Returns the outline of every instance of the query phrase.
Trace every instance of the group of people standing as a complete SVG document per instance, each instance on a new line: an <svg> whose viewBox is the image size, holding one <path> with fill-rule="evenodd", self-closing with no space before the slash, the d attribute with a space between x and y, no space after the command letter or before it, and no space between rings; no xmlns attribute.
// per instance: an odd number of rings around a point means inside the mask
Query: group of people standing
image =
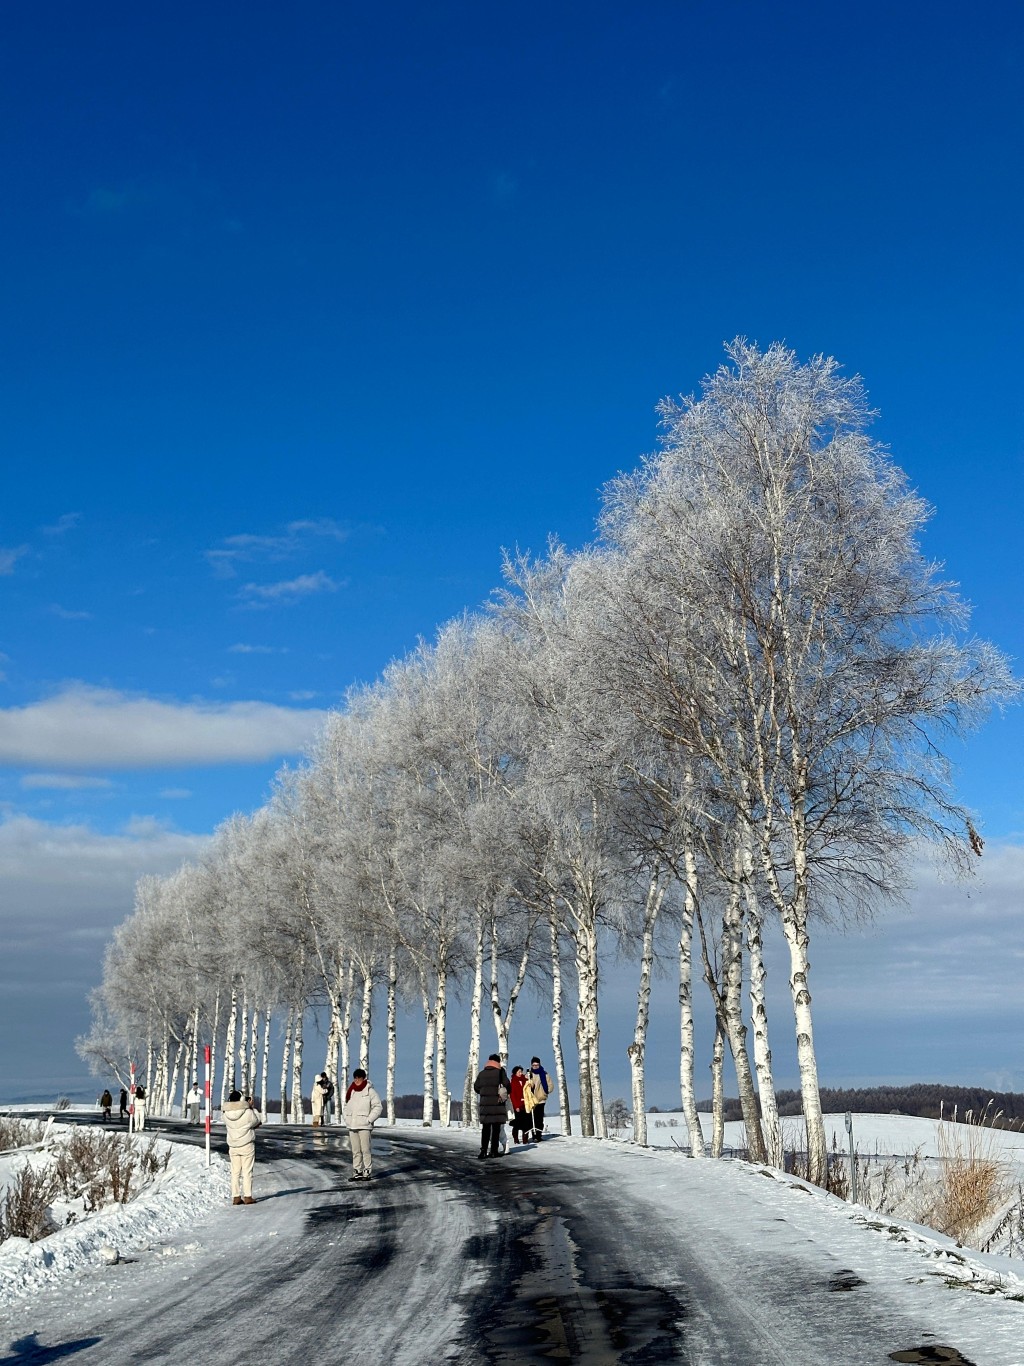
<svg viewBox="0 0 1024 1366"><path fill-rule="evenodd" d="M544 1129L546 1101L552 1090L550 1079L538 1056L532 1057L529 1071L518 1065L513 1067L511 1078L507 1075L498 1054L492 1054L474 1082L474 1090L479 1097L479 1113L481 1124L481 1139L480 1160L500 1156L502 1126L508 1121L510 1109L512 1138L514 1145L541 1141Z"/></svg>
<svg viewBox="0 0 1024 1366"><path fill-rule="evenodd" d="M119 1121L123 1122L128 1121L130 1132L137 1132L145 1129L146 1103L146 1089L141 1085L136 1087L130 1098L128 1089L120 1088ZM105 1088L97 1102L101 1110L101 1122L105 1124L111 1122L113 1098L109 1088Z"/></svg>

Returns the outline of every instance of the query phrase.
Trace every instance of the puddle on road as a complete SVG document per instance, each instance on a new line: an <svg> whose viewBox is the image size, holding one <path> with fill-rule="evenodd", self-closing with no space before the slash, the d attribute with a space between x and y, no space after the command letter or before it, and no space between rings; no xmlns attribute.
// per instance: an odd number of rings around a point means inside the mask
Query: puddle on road
<svg viewBox="0 0 1024 1366"><path fill-rule="evenodd" d="M533 1363L571 1361L586 1366L639 1366L680 1360L681 1323L687 1314L681 1300L661 1287L629 1284L606 1284L595 1290L586 1285L578 1248L563 1221L554 1210L540 1210L541 1218L514 1241L514 1262L523 1269L514 1277L496 1323L474 1325L483 1340L484 1359L497 1363Z"/></svg>

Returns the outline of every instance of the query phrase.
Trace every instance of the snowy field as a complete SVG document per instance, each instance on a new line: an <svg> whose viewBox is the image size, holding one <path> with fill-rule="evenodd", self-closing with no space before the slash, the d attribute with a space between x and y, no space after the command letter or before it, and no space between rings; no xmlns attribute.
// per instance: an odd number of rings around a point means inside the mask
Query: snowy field
<svg viewBox="0 0 1024 1366"><path fill-rule="evenodd" d="M864 1282L884 1285L886 1294L910 1315L949 1313L960 1344L973 1344L977 1362L1024 1366L1024 1261L967 1250L910 1219L878 1217L789 1177L737 1162L690 1162L676 1148L685 1145L686 1129L681 1115L651 1114L648 1149L639 1149L624 1136L603 1144L571 1136L537 1149L510 1150L510 1160L562 1166L617 1192L634 1207L655 1201L660 1218L678 1219L690 1229L705 1224L712 1243L715 1226L750 1224L752 1263L795 1249L818 1248L825 1270L850 1269ZM7 1322L36 1298L58 1293L63 1311L70 1314L110 1298L113 1251L120 1260L144 1263L147 1280L158 1286L161 1276L181 1277L207 1255L228 1259L242 1255L248 1234L229 1205L227 1163L216 1153L208 1170L201 1148L172 1143L171 1161L136 1201L86 1217L34 1244L16 1238L0 1245L0 1316ZM903 1160L937 1158L942 1148L936 1123L895 1115L855 1115L854 1134L858 1153ZM995 1131L990 1135L1013 1184L1024 1182L1024 1134ZM417 1121L402 1121L402 1133L423 1143L475 1147L477 1137L458 1128L425 1130ZM6 1184L20 1163L45 1161L41 1152L0 1155L0 1186ZM301 1206L275 1201L276 1234L301 1225ZM828 1127L839 1153L847 1148L844 1116L829 1116ZM725 1143L741 1146L742 1126L729 1124ZM937 1289L951 1286L978 1294L937 1296ZM375 1141L386 1150L387 1128L381 1126ZM271 1120L258 1142L274 1136ZM549 1133L558 1134L558 1116L548 1123Z"/></svg>

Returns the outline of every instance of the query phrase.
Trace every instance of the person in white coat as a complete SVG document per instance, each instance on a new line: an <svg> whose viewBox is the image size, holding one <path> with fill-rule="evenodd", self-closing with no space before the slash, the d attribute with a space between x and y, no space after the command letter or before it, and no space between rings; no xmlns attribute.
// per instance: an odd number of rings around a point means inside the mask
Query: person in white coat
<svg viewBox="0 0 1024 1366"><path fill-rule="evenodd" d="M200 1107L202 1095L196 1082L193 1082L186 1096L186 1101L188 1121L193 1124L198 1124L200 1117Z"/></svg>
<svg viewBox="0 0 1024 1366"><path fill-rule="evenodd" d="M353 1080L346 1092L343 1114L349 1133L353 1164L353 1174L349 1181L372 1180L371 1134L374 1124L384 1110L381 1098L370 1083L364 1069L356 1069L353 1073Z"/></svg>
<svg viewBox="0 0 1024 1366"><path fill-rule="evenodd" d="M243 1100L238 1090L233 1090L223 1109L231 1166L232 1201L234 1205L255 1203L252 1194L252 1184L255 1154L255 1130L261 1126L261 1121L253 1107L251 1099Z"/></svg>
<svg viewBox="0 0 1024 1366"><path fill-rule="evenodd" d="M134 1093L132 1107L130 1111L131 1122L130 1126L131 1132L140 1132L145 1129L146 1109L146 1094L144 1086L138 1086Z"/></svg>
<svg viewBox="0 0 1024 1366"><path fill-rule="evenodd" d="M329 1095L330 1085L326 1072L322 1072L313 1085L311 1096L312 1123L314 1127L324 1126L325 1121L325 1111Z"/></svg>

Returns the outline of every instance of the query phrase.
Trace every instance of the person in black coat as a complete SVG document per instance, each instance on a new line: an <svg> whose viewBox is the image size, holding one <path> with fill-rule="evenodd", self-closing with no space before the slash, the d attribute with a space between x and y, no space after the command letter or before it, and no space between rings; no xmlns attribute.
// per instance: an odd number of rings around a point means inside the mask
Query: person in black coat
<svg viewBox="0 0 1024 1366"><path fill-rule="evenodd" d="M492 1054L474 1082L474 1090L479 1097L479 1115L481 1123L481 1148L479 1159L499 1156L499 1139L501 1127L507 1121L508 1107L509 1080L498 1054Z"/></svg>

